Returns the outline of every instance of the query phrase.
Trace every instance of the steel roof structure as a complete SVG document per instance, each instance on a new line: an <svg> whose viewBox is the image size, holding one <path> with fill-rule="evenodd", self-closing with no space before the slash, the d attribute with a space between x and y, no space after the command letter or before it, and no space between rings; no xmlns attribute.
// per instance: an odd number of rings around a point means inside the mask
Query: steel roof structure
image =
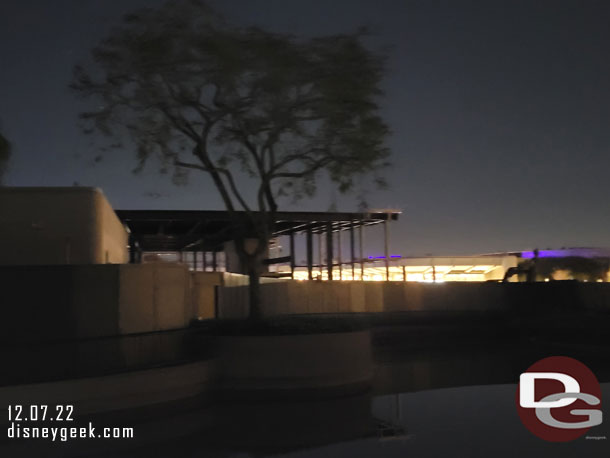
<svg viewBox="0 0 610 458"><path fill-rule="evenodd" d="M237 219L226 211L166 210L115 210L117 215L130 231L130 236L137 240L142 251L221 251L223 243L232 239ZM384 221L397 220L400 212L394 211L367 213L309 212L277 212L273 227L273 237L310 232L315 234L340 231L383 223ZM243 212L236 212L238 222L245 216Z"/></svg>

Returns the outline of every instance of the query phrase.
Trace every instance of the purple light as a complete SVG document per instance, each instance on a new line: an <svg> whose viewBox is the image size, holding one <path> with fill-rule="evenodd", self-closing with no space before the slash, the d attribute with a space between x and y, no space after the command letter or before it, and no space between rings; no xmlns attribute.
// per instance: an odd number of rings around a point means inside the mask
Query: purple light
<svg viewBox="0 0 610 458"><path fill-rule="evenodd" d="M560 257L565 254L562 254L561 250L539 250L538 255L539 258ZM535 256L534 251L526 251L521 254L522 258L527 259L531 259L535 258Z"/></svg>
<svg viewBox="0 0 610 458"><path fill-rule="evenodd" d="M386 259L386 257L384 256L368 256L369 261L370 260L381 259ZM403 257L400 255L390 255L389 258L397 259Z"/></svg>
<svg viewBox="0 0 610 458"><path fill-rule="evenodd" d="M584 248L566 248L568 249L548 250L538 250L538 258L554 258L575 256L576 257L594 257L597 255L596 250L592 249ZM534 251L525 251L521 253L521 257L525 259L531 259L535 258Z"/></svg>

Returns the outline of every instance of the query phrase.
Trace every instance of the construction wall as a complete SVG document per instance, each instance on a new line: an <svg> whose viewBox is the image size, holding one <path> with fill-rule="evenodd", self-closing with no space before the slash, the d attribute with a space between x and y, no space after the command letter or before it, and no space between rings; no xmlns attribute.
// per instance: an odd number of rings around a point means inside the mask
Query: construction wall
<svg viewBox="0 0 610 458"><path fill-rule="evenodd" d="M192 301L194 309L194 316L200 319L209 319L215 317L216 297L216 288L224 284L223 276L227 274L220 272L192 272Z"/></svg>
<svg viewBox="0 0 610 458"><path fill-rule="evenodd" d="M73 187L65 188L6 187L0 189L0 265L36 265L124 263L128 261L127 234L102 192L98 189Z"/></svg>
<svg viewBox="0 0 610 458"><path fill-rule="evenodd" d="M290 314L366 312L441 311L495 311L545 307L551 309L577 307L610 310L610 283L583 283L571 282L529 283L463 282L446 283L384 282L311 282L288 282L261 285L262 309L266 316ZM247 287L220 288L218 309L220 318L239 318L247 316L248 306Z"/></svg>
<svg viewBox="0 0 610 458"><path fill-rule="evenodd" d="M132 264L120 266L118 279L119 289L118 305L119 309L119 333L126 334L183 328L187 326L194 315L191 299L191 276L186 264L155 263L153 264Z"/></svg>
<svg viewBox="0 0 610 458"><path fill-rule="evenodd" d="M285 282L281 284L261 284L262 306L264 315L323 313L372 312L397 311L446 310L461 309L470 310L497 309L503 305L501 285L492 283L474 284L453 283L437 284L393 282L354 282ZM244 317L247 313L247 287L237 287L235 288L222 288L220 298L219 313L222 318Z"/></svg>
<svg viewBox="0 0 610 458"><path fill-rule="evenodd" d="M221 293L221 286L224 294L231 295L231 294L238 295L233 299L225 299L243 304L247 303L248 293L247 287L249 283L248 276L240 274L225 272L192 272L192 300L195 317L199 319L206 319L215 318L218 298ZM286 279L278 279L261 277L261 284L269 284L273 283L286 282Z"/></svg>

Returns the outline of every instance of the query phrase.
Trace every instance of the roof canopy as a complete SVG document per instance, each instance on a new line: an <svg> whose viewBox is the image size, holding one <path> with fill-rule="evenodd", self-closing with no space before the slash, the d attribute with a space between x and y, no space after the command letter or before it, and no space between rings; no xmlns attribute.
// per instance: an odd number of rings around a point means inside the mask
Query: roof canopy
<svg viewBox="0 0 610 458"><path fill-rule="evenodd" d="M245 220L243 212L236 212L237 218L226 211L160 210L116 210L117 216L128 228L133 238L137 241L143 251L221 251L223 243L232 239L235 232L236 221ZM273 229L273 237L310 231L314 233L322 233L330 230L334 232L347 229L378 224L390 220L397 220L400 212L392 210L363 213L310 212L277 212Z"/></svg>

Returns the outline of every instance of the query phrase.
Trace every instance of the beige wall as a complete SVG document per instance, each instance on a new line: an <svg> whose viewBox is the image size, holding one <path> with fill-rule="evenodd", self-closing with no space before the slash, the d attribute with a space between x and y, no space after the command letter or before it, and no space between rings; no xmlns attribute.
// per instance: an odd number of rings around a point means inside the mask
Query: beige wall
<svg viewBox="0 0 610 458"><path fill-rule="evenodd" d="M102 192L94 188L48 188L8 187L0 189L0 265L38 265L124 263L128 261L127 234Z"/></svg>
<svg viewBox="0 0 610 458"><path fill-rule="evenodd" d="M194 315L191 299L191 279L190 273L186 265L169 263L152 263L150 264L130 264L118 266L119 271L118 320L120 333L125 334L182 328L187 326Z"/></svg>
<svg viewBox="0 0 610 458"><path fill-rule="evenodd" d="M123 225L116 215L113 209L101 191L97 190L94 201L96 209L95 214L98 220L96 236L98 237L97 252L95 256L99 263L104 263L123 264L128 262L128 235Z"/></svg>
<svg viewBox="0 0 610 458"><path fill-rule="evenodd" d="M209 319L215 317L215 307L216 287L223 284L223 273L219 272L192 272L192 301L194 309L194 315L200 319Z"/></svg>

